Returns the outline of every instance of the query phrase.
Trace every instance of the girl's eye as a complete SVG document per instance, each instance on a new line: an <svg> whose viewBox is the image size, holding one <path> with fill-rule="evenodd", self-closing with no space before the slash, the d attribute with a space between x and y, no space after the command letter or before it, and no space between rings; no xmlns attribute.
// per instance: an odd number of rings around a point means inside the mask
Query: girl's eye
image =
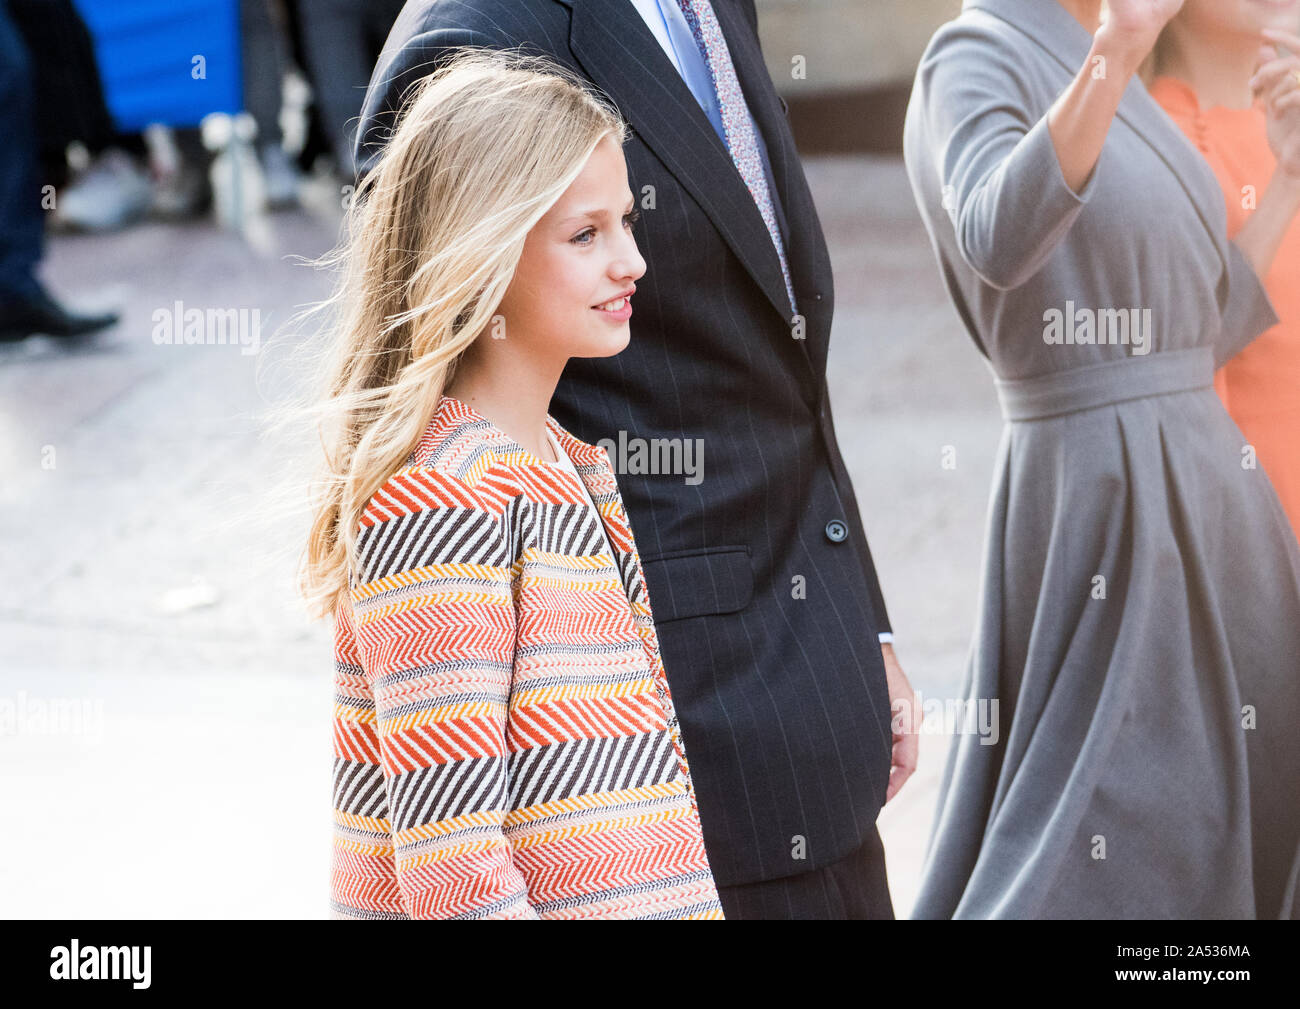
<svg viewBox="0 0 1300 1009"><path fill-rule="evenodd" d="M581 232L570 240L573 244L582 245L592 244L589 241L594 238L596 228L588 228ZM639 220L641 215L639 210L634 208L630 213L624 215L623 221L625 228L635 224Z"/></svg>

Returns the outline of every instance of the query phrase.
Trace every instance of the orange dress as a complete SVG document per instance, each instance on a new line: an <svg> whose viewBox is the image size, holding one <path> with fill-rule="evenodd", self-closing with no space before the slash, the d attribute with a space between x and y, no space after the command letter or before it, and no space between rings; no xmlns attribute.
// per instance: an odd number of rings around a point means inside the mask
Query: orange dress
<svg viewBox="0 0 1300 1009"><path fill-rule="evenodd" d="M1270 477L1294 529L1300 532L1300 217L1288 229L1264 284L1280 321L1219 370L1214 383L1222 401L1257 454L1258 461ZM1202 108L1191 86L1171 76L1155 79L1149 92L1205 156L1225 193L1230 239L1240 231L1272 178L1277 165L1267 141L1265 113L1260 109Z"/></svg>

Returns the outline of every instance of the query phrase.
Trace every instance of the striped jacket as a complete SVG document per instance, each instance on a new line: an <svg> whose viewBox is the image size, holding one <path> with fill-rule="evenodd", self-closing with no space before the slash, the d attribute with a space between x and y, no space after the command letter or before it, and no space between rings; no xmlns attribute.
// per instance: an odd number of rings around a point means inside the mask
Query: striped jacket
<svg viewBox="0 0 1300 1009"><path fill-rule="evenodd" d="M349 606L340 607L335 619L334 815L330 913L333 918L722 918L722 913L703 843L695 795L662 663L641 564L607 454L547 418L548 426L584 481L528 452L466 403L446 395L407 465L381 486L363 513ZM589 505L594 498L615 556L605 551Z"/></svg>

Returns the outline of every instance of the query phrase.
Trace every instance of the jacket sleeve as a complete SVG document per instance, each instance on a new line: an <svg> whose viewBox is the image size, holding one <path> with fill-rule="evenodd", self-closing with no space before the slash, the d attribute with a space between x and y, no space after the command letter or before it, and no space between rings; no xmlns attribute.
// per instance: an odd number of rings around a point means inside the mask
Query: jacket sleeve
<svg viewBox="0 0 1300 1009"><path fill-rule="evenodd" d="M340 695L335 724L335 828L333 905L338 916L464 919L537 917L503 828L510 805L506 722L513 668L516 626L511 565L504 544L504 525L462 481L420 468L399 473L380 489L366 510L358 545L359 572L351 588L351 646L345 629L339 670Z"/></svg>
<svg viewBox="0 0 1300 1009"><path fill-rule="evenodd" d="M330 913L332 918L371 919L403 919L411 917L406 913L397 880L385 779L382 772L372 691L361 666L349 606L341 606L335 614L335 653L333 743L333 834Z"/></svg>
<svg viewBox="0 0 1300 1009"><path fill-rule="evenodd" d="M917 132L912 141L924 145L938 173L944 207L955 230L956 246L963 260L986 284L1005 291L1019 287L1036 274L1070 229L1091 195L1101 164L1078 194L1067 185L1049 132L1046 113L1033 113L1014 45L991 30L963 23L960 19L939 30L920 64L910 126Z"/></svg>

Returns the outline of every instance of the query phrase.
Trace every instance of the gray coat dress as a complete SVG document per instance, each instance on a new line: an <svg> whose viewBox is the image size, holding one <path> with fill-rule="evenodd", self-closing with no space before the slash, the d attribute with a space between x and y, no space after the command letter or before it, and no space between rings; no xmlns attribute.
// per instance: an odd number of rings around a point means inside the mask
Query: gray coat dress
<svg viewBox="0 0 1300 1009"><path fill-rule="evenodd" d="M1135 79L1128 89L1096 170L1077 196L1065 182L1047 130L1046 113L1087 59L1092 36L1053 0L966 0L962 14L935 34L919 69L904 135L908 173L947 286L967 329L990 364L1005 417L989 516L979 615L964 686L965 701L998 701L998 736L962 731L952 741L915 918L1272 918L1296 915L1300 841L1300 552L1273 488L1211 387L1213 369L1276 321L1263 289L1227 234L1222 192L1198 153Z"/></svg>

